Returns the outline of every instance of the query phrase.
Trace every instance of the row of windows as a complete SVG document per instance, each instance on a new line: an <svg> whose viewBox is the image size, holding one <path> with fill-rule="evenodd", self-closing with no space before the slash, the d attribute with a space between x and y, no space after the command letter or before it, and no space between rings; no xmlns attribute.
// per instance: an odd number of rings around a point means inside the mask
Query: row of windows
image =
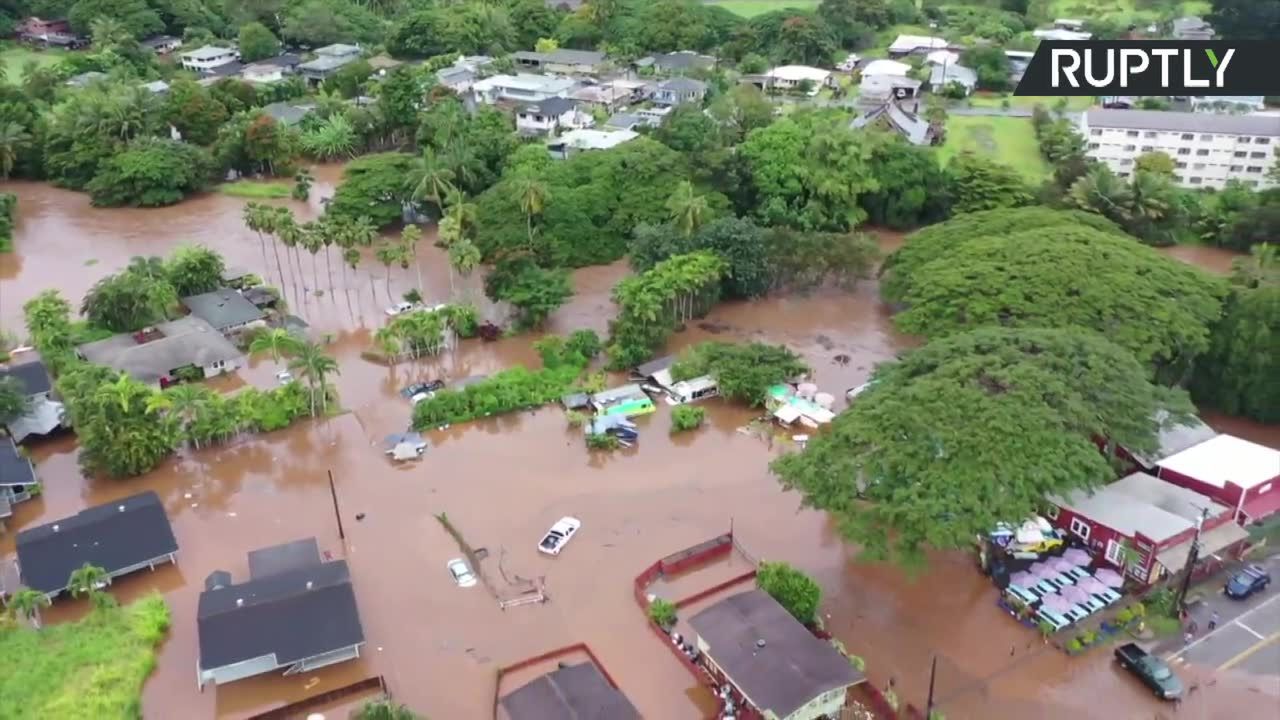
<svg viewBox="0 0 1280 720"><path fill-rule="evenodd" d="M1198 185L1203 184L1203 177L1193 176L1186 179L1186 182L1193 185ZM1245 180L1241 183L1247 187L1257 187L1260 183L1256 180ZM1130 177L1131 173L1127 172L1117 172L1115 176L1122 179L1126 179Z"/></svg>
<svg viewBox="0 0 1280 720"><path fill-rule="evenodd" d="M1090 142L1088 148L1095 149L1104 146L1118 148L1125 152L1138 152L1145 153L1159 150L1155 146L1147 145L1137 146L1132 144L1122 145L1115 143L1108 143ZM1269 156L1267 151L1233 151L1232 156L1236 158L1265 159ZM1219 154L1226 151L1202 148L1194 150L1197 156L1206 157L1212 154ZM1177 148L1176 155L1191 155L1191 148Z"/></svg>
<svg viewBox="0 0 1280 720"><path fill-rule="evenodd" d="M1256 137L1225 135L1229 138L1234 137L1238 143L1247 143L1252 142L1261 145L1271 144L1271 137ZM1158 138L1160 131L1145 131L1129 130L1124 133L1128 137L1136 138L1140 136L1146 138ZM1193 133L1182 133L1179 139L1183 141L1193 141L1197 136ZM1198 138L1202 141L1213 141L1217 136L1213 134L1201 134ZM1104 133L1103 129L1091 129L1091 135L1100 136Z"/></svg>

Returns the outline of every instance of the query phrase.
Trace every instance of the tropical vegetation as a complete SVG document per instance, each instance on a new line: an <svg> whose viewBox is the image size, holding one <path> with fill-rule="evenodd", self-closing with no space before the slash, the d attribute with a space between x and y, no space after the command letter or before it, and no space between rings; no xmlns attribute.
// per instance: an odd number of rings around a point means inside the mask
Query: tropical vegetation
<svg viewBox="0 0 1280 720"><path fill-rule="evenodd" d="M759 564L756 575L757 586L771 596L802 624L813 626L818 620L817 612L821 599L821 588L812 578L785 562L774 562L764 561Z"/></svg>
<svg viewBox="0 0 1280 720"><path fill-rule="evenodd" d="M170 619L169 611L160 595L151 595L126 606L98 606L82 619L40 628L18 628L0 632L0 659L9 670L0 679L0 695L5 698L6 716L21 719L64 717L129 718L142 717L141 694L143 683L155 667L157 651L166 634Z"/></svg>
<svg viewBox="0 0 1280 720"><path fill-rule="evenodd" d="M613 290L613 299L620 312L610 326L610 337L607 350L611 369L630 368L650 358L677 327L706 312L719 297L720 279L725 269L725 262L718 256L705 250L670 257L658 263L644 273L623 279Z"/></svg>
<svg viewBox="0 0 1280 720"><path fill-rule="evenodd" d="M706 413L704 408L687 405L682 405L672 409L671 422L671 434L690 431L701 427L705 420Z"/></svg>
<svg viewBox="0 0 1280 720"><path fill-rule="evenodd" d="M718 391L722 396L743 401L755 406L763 405L767 399L769 387L807 375L809 369L800 357L786 347L755 342L740 344L713 341L696 345L683 352L671 368L671 376L678 381L708 375L716 379Z"/></svg>

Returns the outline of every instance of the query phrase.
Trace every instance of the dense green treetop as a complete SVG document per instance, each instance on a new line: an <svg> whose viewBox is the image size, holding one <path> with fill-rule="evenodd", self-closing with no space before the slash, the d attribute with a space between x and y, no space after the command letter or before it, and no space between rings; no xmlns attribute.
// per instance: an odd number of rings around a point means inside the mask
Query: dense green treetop
<svg viewBox="0 0 1280 720"><path fill-rule="evenodd" d="M266 26L259 22L250 22L240 28L238 36L238 43L242 62L249 63L276 56L280 50L280 43L276 36Z"/></svg>
<svg viewBox="0 0 1280 720"><path fill-rule="evenodd" d="M804 451L781 456L771 466L786 488L800 491L807 505L833 513L843 534L873 557L918 562L926 548L959 549L999 522L1016 522L1043 507L1046 496L1101 486L1115 477L1114 468L1094 443L1099 436L1140 452L1156 446L1155 412L1165 409L1176 422L1193 410L1183 392L1151 384L1147 369L1128 352L1091 331L987 328L938 340L876 369L873 385L823 433L814 437Z"/></svg>
<svg viewBox="0 0 1280 720"><path fill-rule="evenodd" d="M1008 166L965 150L952 158L945 169L952 182L952 211L962 213L1030 205L1033 199L1031 187L1019 172Z"/></svg>
<svg viewBox="0 0 1280 720"><path fill-rule="evenodd" d="M413 176L417 161L411 154L390 152L365 156L352 161L344 169L343 179L325 213L331 215L351 218L368 217L380 228L390 225L402 219L404 204L409 200L413 185Z"/></svg>
<svg viewBox="0 0 1280 720"><path fill-rule="evenodd" d="M1040 206L974 212L958 215L944 222L929 226L912 234L904 245L887 257L881 271L886 277L882 285L882 292L887 300L900 302L913 272L925 264L950 253L967 241L986 236L1006 234L1024 230L1064 228L1083 226L1106 232L1121 233L1120 228L1102 217L1080 211L1062 211Z"/></svg>
<svg viewBox="0 0 1280 720"><path fill-rule="evenodd" d="M1196 268L1166 257L1128 237L1084 227L1052 227L988 236L951 246L953 250L911 272L902 299L908 308L896 316L897 325L904 331L934 338L986 326L1027 327L1083 327L1095 330L1156 368L1164 380L1177 383L1194 358L1209 348L1209 329L1219 316L1225 283Z"/></svg>

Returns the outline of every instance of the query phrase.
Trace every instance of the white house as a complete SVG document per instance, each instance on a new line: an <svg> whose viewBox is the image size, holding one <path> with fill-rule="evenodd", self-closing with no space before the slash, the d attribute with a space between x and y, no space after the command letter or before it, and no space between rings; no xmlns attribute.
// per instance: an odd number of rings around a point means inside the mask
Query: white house
<svg viewBox="0 0 1280 720"><path fill-rule="evenodd" d="M1041 40L1062 41L1080 41L1092 39L1092 34L1088 32L1070 30L1059 28L1050 28L1048 29L1038 29L1033 31L1033 35Z"/></svg>
<svg viewBox="0 0 1280 720"><path fill-rule="evenodd" d="M567 98L557 96L521 107L516 114L516 128L519 133L527 135L540 135L553 134L563 129L576 129L589 127L595 123L592 116L579 110L576 102Z"/></svg>
<svg viewBox="0 0 1280 720"><path fill-rule="evenodd" d="M925 58L926 63L933 65L954 65L959 63L960 59L960 54L949 50L937 50L927 54Z"/></svg>
<svg viewBox="0 0 1280 720"><path fill-rule="evenodd" d="M628 130L606 130L579 129L566 132L558 137L547 141L548 154L557 159L566 159L577 152L595 150L607 150L639 137L638 133Z"/></svg>
<svg viewBox="0 0 1280 720"><path fill-rule="evenodd" d="M568 94L578 85L577 81L571 78L520 73L515 75L497 75L474 82L471 88L481 102L492 104L501 100L520 102L540 102L549 98Z"/></svg>
<svg viewBox="0 0 1280 720"><path fill-rule="evenodd" d="M834 84L831 71L808 66L798 65L788 65L773 68L766 75L772 87L786 89L796 88L806 81L812 85L811 94L815 94L824 86L830 86Z"/></svg>
<svg viewBox="0 0 1280 720"><path fill-rule="evenodd" d="M1121 177L1130 176L1137 157L1148 152L1163 152L1175 160L1175 174L1181 186L1194 188L1222 188L1228 180L1239 180L1251 187L1266 188L1273 184L1267 178L1267 172L1277 161L1276 145L1280 143L1280 117L1256 115L1225 115L1198 113L1108 109L1093 109L1084 114L1081 123L1089 157L1104 163Z"/></svg>
<svg viewBox="0 0 1280 720"><path fill-rule="evenodd" d="M267 64L252 64L244 67L241 71L241 75L242 79L248 82L256 84L269 84L281 81L285 78L285 72L284 68L277 65Z"/></svg>
<svg viewBox="0 0 1280 720"><path fill-rule="evenodd" d="M945 39L937 37L910 35L899 35L889 47L887 51L890 57L901 57L915 53L923 53L948 48L949 44Z"/></svg>
<svg viewBox="0 0 1280 720"><path fill-rule="evenodd" d="M659 83L653 95L653 101L658 104L669 105L678 105L690 102L701 103L706 93L707 87L706 83L692 78L681 76L676 76Z"/></svg>
<svg viewBox="0 0 1280 720"><path fill-rule="evenodd" d="M863 79L879 76L889 76L906 77L912 67L904 63L892 60L878 59L870 62L862 69L861 74Z"/></svg>
<svg viewBox="0 0 1280 720"><path fill-rule="evenodd" d="M182 68L199 72L207 71L237 61L239 57L239 50L232 48L219 47L207 45L188 52L180 53Z"/></svg>

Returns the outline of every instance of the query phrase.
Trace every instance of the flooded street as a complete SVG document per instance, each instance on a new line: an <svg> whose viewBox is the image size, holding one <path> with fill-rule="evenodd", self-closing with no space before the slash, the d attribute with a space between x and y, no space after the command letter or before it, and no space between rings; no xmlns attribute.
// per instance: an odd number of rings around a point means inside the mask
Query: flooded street
<svg viewBox="0 0 1280 720"><path fill-rule="evenodd" d="M766 466L791 441L739 432L758 413L717 400L708 402L708 427L672 438L668 406L639 419L639 446L614 453L589 453L555 406L436 431L423 461L394 467L382 454L382 437L406 428L410 407L397 390L415 379L461 378L538 360L527 335L489 343L467 341L446 356L389 368L362 359L388 303L387 271L366 252L366 263L344 276L335 259L332 295L324 257L318 258L320 296L305 252L298 280L286 267L284 288L291 310L330 338L342 372L334 381L346 413L224 446L182 453L143 477L121 481L83 477L77 466L74 437L38 444L32 451L46 489L42 498L16 506L10 534L0 535L0 556L12 555L14 531L150 488L160 494L181 545L177 566L123 578L111 590L123 600L158 589L172 606L172 628L143 694L146 718L239 718L372 675L384 675L396 698L432 718L480 718L489 715L498 667L563 646L585 641L645 717L666 720L706 718L712 700L648 631L632 599L632 578L659 557L734 528L736 539L756 558L789 561L814 575L825 590L826 623L882 686L892 676L903 698L923 706L931 657L939 657L936 696L948 718L1173 718L1173 712L1113 667L1106 650L1075 660L1050 649L995 607L996 591L963 553L939 554L915 577L897 568L859 562L824 514L800 508L799 495L782 492ZM246 578L248 550L311 536L331 555L348 559L367 640L361 660L291 677L265 676L198 691L195 604L206 575L218 569ZM163 254L180 243L202 243L279 285L273 256L266 270L258 238L242 226L240 199L211 194L168 209L92 210L86 197L43 185L8 183L20 200L15 253L0 256L0 327L22 332L22 302L54 285L74 304L99 277L123 267L134 255ZM810 362L820 388L839 396L915 341L895 331L873 281L854 290L724 304L672 340L672 349L713 338L784 343ZM1183 705L1180 717L1269 718L1280 691L1244 674L1225 673ZM549 323L553 333L589 327L603 333L614 312L609 291L628 270L620 263L575 272L576 295ZM501 592L541 578L550 602L501 610L484 586L457 588L444 565L462 552L434 516L443 512L471 546L489 551L480 569ZM492 319L502 319L483 299L479 276L452 279L442 252L425 239L419 250L427 303L466 297ZM534 549L541 534L564 514L582 519L582 530L560 557L546 557ZM318 168L311 203L287 202L302 220L316 215L341 172L334 166ZM1208 416L1216 427L1280 447L1279 429ZM241 382L268 387L277 368L267 357L238 373ZM393 298L417 284L417 272L396 267L389 274ZM81 614L84 603L61 601L45 615L54 622ZM327 478L333 477L346 539L340 538ZM902 240L885 234L885 248Z"/></svg>

